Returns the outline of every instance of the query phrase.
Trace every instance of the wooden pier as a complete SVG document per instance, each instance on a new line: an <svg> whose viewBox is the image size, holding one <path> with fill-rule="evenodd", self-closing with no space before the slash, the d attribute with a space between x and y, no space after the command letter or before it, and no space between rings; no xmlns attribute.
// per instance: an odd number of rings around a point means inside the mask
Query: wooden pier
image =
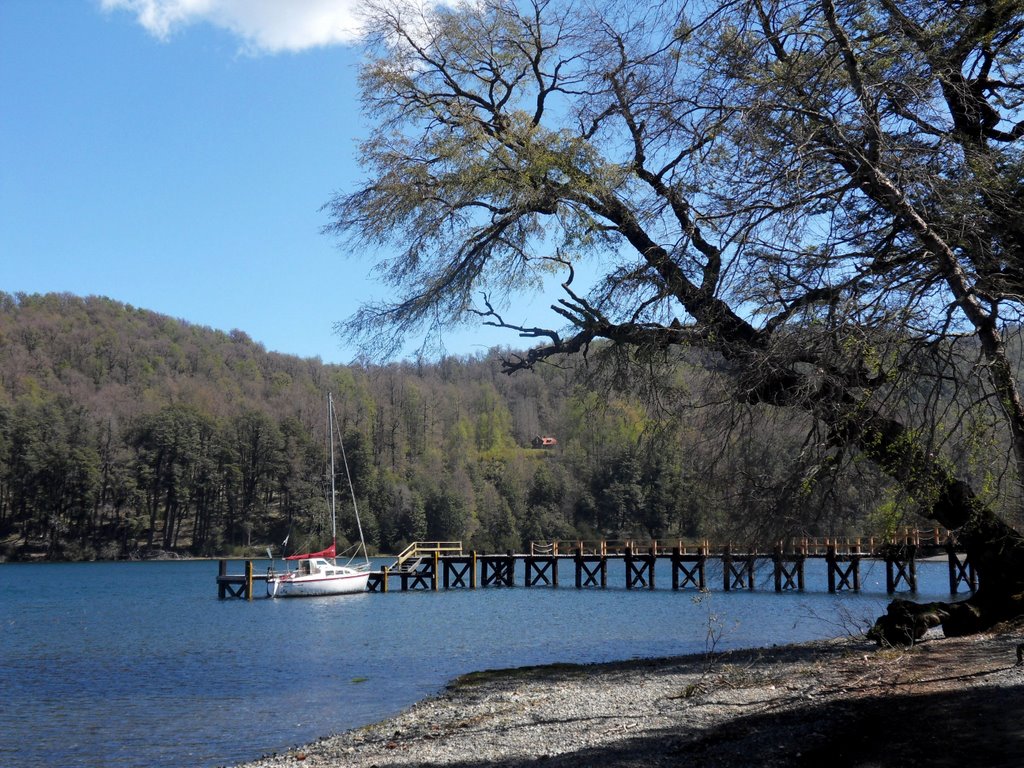
<svg viewBox="0 0 1024 768"><path fill-rule="evenodd" d="M906 531L899 539L823 539L803 538L762 549L728 544L716 548L706 542L661 541L533 542L528 553L481 554L463 551L461 542L415 542L400 554L393 564L369 573L368 592L419 591L515 587L517 571L521 572L524 588L558 588L560 573L571 567L576 589L605 589L609 586L608 563L622 561L625 590L655 590L658 561L670 562L671 590L709 591L708 563L720 565L722 578L718 585L725 592L757 589L756 574L764 567L771 567L774 592L802 592L807 589L806 562L810 559L824 559L827 592L861 591L861 563L866 559L885 562L887 594L917 591L916 559L922 550L943 553L948 557L950 592L955 594L961 584L973 591L977 589L976 572L949 532L937 529L928 532ZM254 581L265 581L266 575L254 575L252 561L247 561L245 574L227 575L226 562L221 560L217 596L252 598Z"/></svg>
<svg viewBox="0 0 1024 768"><path fill-rule="evenodd" d="M249 600L253 600L253 587L256 582L266 582L267 578L266 574L255 574L252 560L245 561L245 569L243 574L227 574L227 560L220 560L217 581L219 599L230 597L240 598Z"/></svg>

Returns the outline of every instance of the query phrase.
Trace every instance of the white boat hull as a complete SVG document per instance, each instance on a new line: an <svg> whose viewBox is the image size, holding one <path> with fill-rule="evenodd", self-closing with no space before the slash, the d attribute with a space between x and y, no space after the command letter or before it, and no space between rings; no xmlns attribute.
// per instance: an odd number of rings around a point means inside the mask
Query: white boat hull
<svg viewBox="0 0 1024 768"><path fill-rule="evenodd" d="M291 572L267 576L267 596L272 598L283 597L321 596L351 594L366 591L369 572L339 566L319 573L305 574Z"/></svg>

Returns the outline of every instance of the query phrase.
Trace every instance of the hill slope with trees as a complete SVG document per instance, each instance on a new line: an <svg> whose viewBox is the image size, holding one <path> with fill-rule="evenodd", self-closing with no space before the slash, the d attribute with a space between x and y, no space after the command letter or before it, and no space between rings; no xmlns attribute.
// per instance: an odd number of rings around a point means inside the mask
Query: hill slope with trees
<svg viewBox="0 0 1024 768"><path fill-rule="evenodd" d="M368 545L390 553L417 539L461 540L479 551L519 550L535 539L711 537L763 542L786 536L881 531L901 522L878 477L852 466L836 484L815 486L798 458L805 425L791 414L728 407L670 405L602 377L599 364L582 371L571 360L513 376L502 375L498 351L484 356L377 365L332 365L268 351L239 330L223 333L95 296L0 294L0 558L115 559L171 552L197 556L257 553L288 540L292 549L320 543L328 525L325 491L324 404L328 390L335 396ZM677 388L703 400L718 386L709 367L680 360L674 368ZM355 535L351 504L340 503L341 527L350 541ZM537 451L531 444L535 436L555 436L558 445Z"/></svg>

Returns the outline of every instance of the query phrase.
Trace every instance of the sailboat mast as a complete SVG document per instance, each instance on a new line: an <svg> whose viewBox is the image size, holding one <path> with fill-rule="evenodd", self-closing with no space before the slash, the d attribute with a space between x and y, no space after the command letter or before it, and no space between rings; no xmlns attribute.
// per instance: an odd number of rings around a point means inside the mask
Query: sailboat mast
<svg viewBox="0 0 1024 768"><path fill-rule="evenodd" d="M336 504L335 481L334 458L334 436L333 425L334 421L333 408L333 400L330 392L328 398L327 432L329 445L330 465L331 505L332 531L332 545L336 546Z"/></svg>
<svg viewBox="0 0 1024 768"><path fill-rule="evenodd" d="M348 482L354 511L355 512L357 528L360 541L360 546L363 551L364 561L369 565L368 553L366 549L361 523L355 491L350 469L348 465L344 442L338 426L339 441Z"/></svg>

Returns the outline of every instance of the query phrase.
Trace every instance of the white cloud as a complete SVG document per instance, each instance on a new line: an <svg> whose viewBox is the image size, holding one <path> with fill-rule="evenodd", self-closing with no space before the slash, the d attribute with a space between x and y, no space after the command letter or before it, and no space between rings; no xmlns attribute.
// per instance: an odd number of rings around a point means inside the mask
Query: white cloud
<svg viewBox="0 0 1024 768"><path fill-rule="evenodd" d="M157 38L165 40L181 28L194 24L207 23L227 30L241 38L246 49L255 52L274 53L356 42L361 33L358 9L362 3L358 0L101 0L104 11L127 11L135 15L140 25Z"/></svg>

